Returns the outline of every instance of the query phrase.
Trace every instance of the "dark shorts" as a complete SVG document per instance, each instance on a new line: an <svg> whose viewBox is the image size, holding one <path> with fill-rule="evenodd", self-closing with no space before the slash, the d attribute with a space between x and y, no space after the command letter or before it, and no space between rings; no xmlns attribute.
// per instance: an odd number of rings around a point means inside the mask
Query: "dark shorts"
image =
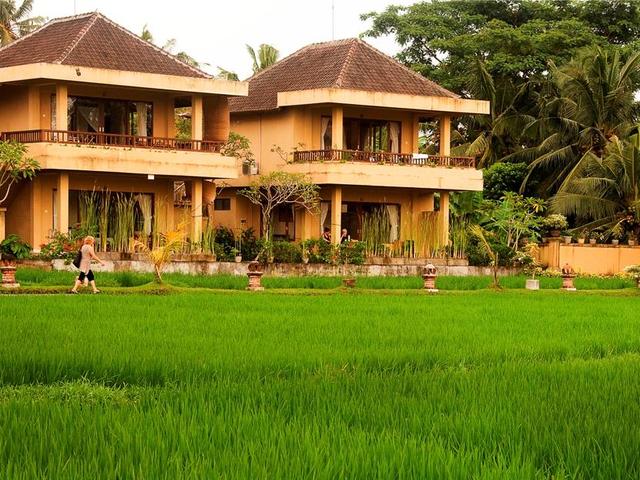
<svg viewBox="0 0 640 480"><path fill-rule="evenodd" d="M90 282L94 281L94 275L92 271L93 270L89 270L87 274L83 273L85 272L80 272L79 277L80 278L78 278L80 282L83 282L85 278L85 276L88 280Z"/></svg>

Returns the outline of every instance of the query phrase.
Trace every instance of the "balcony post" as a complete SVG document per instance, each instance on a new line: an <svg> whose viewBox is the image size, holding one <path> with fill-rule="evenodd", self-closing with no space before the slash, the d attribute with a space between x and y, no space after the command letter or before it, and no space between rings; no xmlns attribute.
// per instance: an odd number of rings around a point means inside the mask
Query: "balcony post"
<svg viewBox="0 0 640 480"><path fill-rule="evenodd" d="M439 124L440 139L439 146L439 156L450 156L451 132L451 117L448 115L444 115L440 117Z"/></svg>
<svg viewBox="0 0 640 480"><path fill-rule="evenodd" d="M55 130L65 131L68 130L68 89L66 84L56 84L56 126Z"/></svg>
<svg viewBox="0 0 640 480"><path fill-rule="evenodd" d="M61 172L58 177L57 186L56 208L57 212L57 221L56 230L61 233L68 233L69 219L69 173Z"/></svg>
<svg viewBox="0 0 640 480"><path fill-rule="evenodd" d="M332 191L331 200L331 240L334 245L338 245L340 241L341 230L342 198L342 188L336 185Z"/></svg>
<svg viewBox="0 0 640 480"><path fill-rule="evenodd" d="M1 208L0 206L0 242L2 242L6 237L6 216L7 208Z"/></svg>
<svg viewBox="0 0 640 480"><path fill-rule="evenodd" d="M203 140L203 97L200 95L193 95L191 101L192 108L191 117L191 130L192 128L191 135L193 140Z"/></svg>
<svg viewBox="0 0 640 480"><path fill-rule="evenodd" d="M420 114L413 114L412 119L413 130L412 141L412 148L411 153L419 153L419 148L420 126Z"/></svg>
<svg viewBox="0 0 640 480"><path fill-rule="evenodd" d="M203 195L203 186L202 179L193 179L191 183L192 188L191 193L192 222L191 242L200 242L202 234L202 217Z"/></svg>
<svg viewBox="0 0 640 480"><path fill-rule="evenodd" d="M341 150L343 149L343 124L344 120L343 113L343 106L334 106L332 109L332 146L334 149Z"/></svg>

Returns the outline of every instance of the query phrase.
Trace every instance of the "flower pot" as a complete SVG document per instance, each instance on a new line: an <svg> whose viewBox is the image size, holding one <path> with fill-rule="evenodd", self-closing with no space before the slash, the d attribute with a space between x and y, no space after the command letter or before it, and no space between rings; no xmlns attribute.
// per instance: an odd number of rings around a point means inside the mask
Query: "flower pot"
<svg viewBox="0 0 640 480"><path fill-rule="evenodd" d="M589 242L590 245L595 245L597 243L597 239L590 239Z"/></svg>
<svg viewBox="0 0 640 480"><path fill-rule="evenodd" d="M555 238L560 237L561 231L559 230L550 230L549 232L550 236Z"/></svg>
<svg viewBox="0 0 640 480"><path fill-rule="evenodd" d="M539 290L539 280L531 279L527 279L526 282L525 288L528 290Z"/></svg>
<svg viewBox="0 0 640 480"><path fill-rule="evenodd" d="M611 245L617 245L619 244L619 240L617 239L612 239L611 243L613 244Z"/></svg>
<svg viewBox="0 0 640 480"><path fill-rule="evenodd" d="M242 256L240 255L236 255L235 258L235 262L237 263L241 263L242 261Z"/></svg>
<svg viewBox="0 0 640 480"><path fill-rule="evenodd" d="M578 243L579 244L583 245L585 242L585 238L579 238L577 239Z"/></svg>
<svg viewBox="0 0 640 480"><path fill-rule="evenodd" d="M635 240L628 240L628 245L631 246L635 246L636 243Z"/></svg>
<svg viewBox="0 0 640 480"><path fill-rule="evenodd" d="M565 244L571 244L572 242L572 237L570 236L564 236L564 240Z"/></svg>

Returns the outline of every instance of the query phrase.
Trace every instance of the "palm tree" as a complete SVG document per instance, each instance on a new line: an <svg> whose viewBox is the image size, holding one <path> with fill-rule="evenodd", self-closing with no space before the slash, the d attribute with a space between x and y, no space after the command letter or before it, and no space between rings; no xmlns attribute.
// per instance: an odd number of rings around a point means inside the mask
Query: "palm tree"
<svg viewBox="0 0 640 480"><path fill-rule="evenodd" d="M623 64L618 50L611 53L597 47L587 51L560 69L551 63L551 97L541 108L541 117L528 125L526 131L542 140L537 146L519 152L504 160L519 158L530 162L529 176L525 180L525 184L533 172L544 174L547 180L543 185L549 194L555 192L579 163L591 155L602 156L610 143L624 137L628 133L634 117L634 79L640 71L640 52L634 54Z"/></svg>
<svg viewBox="0 0 640 480"><path fill-rule="evenodd" d="M522 142L520 138L524 127L535 119L537 112L536 107L534 82L515 84L511 78L495 78L491 75L482 61L476 60L469 69L467 90L473 98L489 100L491 109L490 115L470 117L465 123L469 131L467 133L473 140L469 143L456 148L458 154L479 157L478 163L479 167L487 167L499 161L506 156L522 149Z"/></svg>
<svg viewBox="0 0 640 480"><path fill-rule="evenodd" d="M277 62L279 55L279 51L273 46L266 44L261 44L256 52L250 45L246 45L246 47L253 63L253 70L254 74L272 65Z"/></svg>
<svg viewBox="0 0 640 480"><path fill-rule="evenodd" d="M0 0L0 46L6 45L20 37L32 32L43 24L45 19L42 17L27 17L32 9L34 0L23 0L19 7L14 0Z"/></svg>
<svg viewBox="0 0 640 480"><path fill-rule="evenodd" d="M201 68L202 64L185 52L181 51L177 53L173 53L177 43L176 38L172 38L167 40L161 48L167 52L173 55L178 59L184 63L196 68ZM155 40L153 35L149 29L147 24L145 24L141 33L140 38L148 42L155 44Z"/></svg>
<svg viewBox="0 0 640 480"><path fill-rule="evenodd" d="M221 67L217 67L218 69L218 73L215 77L226 80L239 81L239 77L237 73L233 72L234 71L227 70Z"/></svg>
<svg viewBox="0 0 640 480"><path fill-rule="evenodd" d="M640 231L640 159L640 128L626 140L612 139L601 158L591 150L584 155L568 175L551 201L552 210L567 215L575 215L578 222L583 224L583 228L601 228L618 233L629 232L636 236Z"/></svg>

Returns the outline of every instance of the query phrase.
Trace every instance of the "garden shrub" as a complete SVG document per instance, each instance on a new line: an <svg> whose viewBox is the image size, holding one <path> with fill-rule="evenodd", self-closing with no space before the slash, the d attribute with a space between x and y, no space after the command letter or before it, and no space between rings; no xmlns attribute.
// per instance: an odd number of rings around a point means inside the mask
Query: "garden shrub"
<svg viewBox="0 0 640 480"><path fill-rule="evenodd" d="M250 261L256 259L262 250L264 242L260 239L256 238L254 229L250 227L250 228L244 230L241 235L241 254L244 259Z"/></svg>
<svg viewBox="0 0 640 480"><path fill-rule="evenodd" d="M308 254L309 263L319 263L334 264L336 260L335 249L332 244L320 239L310 239L302 242L302 246Z"/></svg>
<svg viewBox="0 0 640 480"><path fill-rule="evenodd" d="M300 244L287 241L276 241L272 243L272 251L274 263L302 263L302 249Z"/></svg>
<svg viewBox="0 0 640 480"><path fill-rule="evenodd" d="M29 258L31 251L31 246L25 242L17 235L11 234L6 237L0 244L0 253L3 258L11 257L13 258L20 259Z"/></svg>
<svg viewBox="0 0 640 480"><path fill-rule="evenodd" d="M235 235L231 229L221 225L216 227L215 232L215 242L214 251L218 261L233 261L235 256L234 250L236 247Z"/></svg>
<svg viewBox="0 0 640 480"><path fill-rule="evenodd" d="M356 265L360 265L364 264L366 255L365 254L367 246L365 242L358 241L344 242L338 246L338 258L341 264L347 263Z"/></svg>

